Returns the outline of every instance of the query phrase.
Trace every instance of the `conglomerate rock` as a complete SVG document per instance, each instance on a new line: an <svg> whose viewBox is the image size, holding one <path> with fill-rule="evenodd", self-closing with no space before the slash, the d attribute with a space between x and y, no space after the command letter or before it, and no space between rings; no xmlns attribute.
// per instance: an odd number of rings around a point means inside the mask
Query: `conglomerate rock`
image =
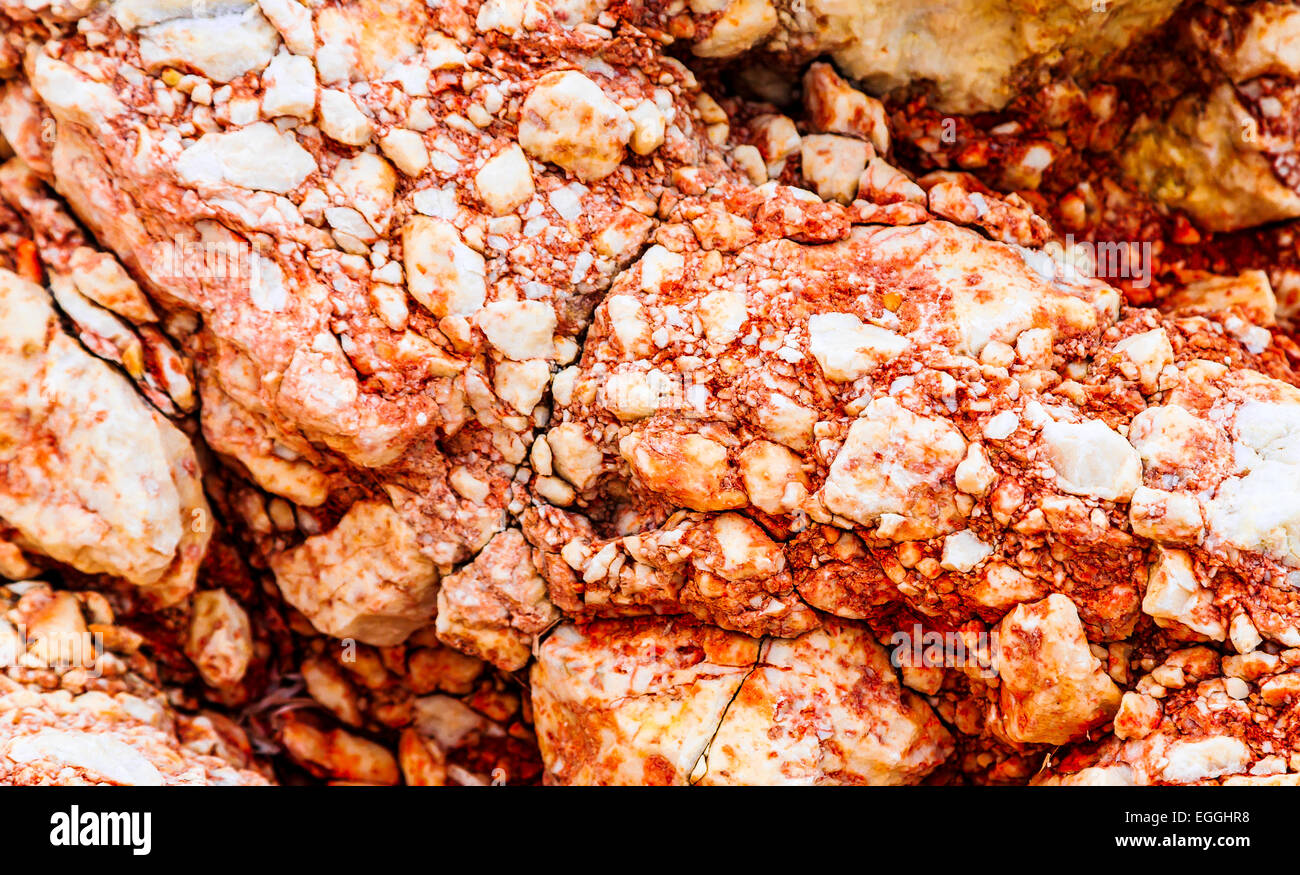
<svg viewBox="0 0 1300 875"><path fill-rule="evenodd" d="M790 199L781 220L816 234L817 245L760 237L763 212L778 202L743 193L660 229L678 251L658 245L619 277L598 310L582 361L555 378L556 408L542 455L570 491L552 500L573 510L542 507L525 512L525 531L549 557L541 565L557 605L573 613L684 612L753 634L795 634L818 625L812 608L865 620L994 621L1016 604L1058 591L1072 597L1093 636L1112 641L1131 632L1145 595L1147 612L1219 639L1248 589L1252 616L1282 642L1296 634L1297 610L1287 595L1294 513L1275 499L1262 519L1256 490L1290 470L1286 423L1297 412L1297 389L1258 370L1293 376L1266 332L1237 316L1221 321L1121 309L1115 289L1073 274L1045 253L1002 244L946 222L856 227L836 205ZM1160 594L1194 577L1199 601L1172 606ZM691 227L743 227L745 238L723 241Z"/></svg>
<svg viewBox="0 0 1300 875"><path fill-rule="evenodd" d="M730 175L718 139L696 106L711 104L682 65L651 52L647 39L560 28L543 9L508 3L416 9L370 2L310 10L297 4L240 5L200 18L180 5L122 2L88 12L67 37L28 47L26 82L6 88L6 136L29 166L44 175L170 313L196 366L205 441L267 493L289 503L296 523L261 542L287 600L330 635L393 645L433 618L437 579L484 547L522 500L515 478L537 423L552 366L573 360L592 303L619 267L637 255L660 197L681 173L702 183ZM26 128L51 125L49 143Z"/></svg>
<svg viewBox="0 0 1300 875"><path fill-rule="evenodd" d="M831 49L846 73L882 91L928 79L953 107L1000 106L1018 76L1065 57L1083 66L1161 22L1173 4L1126 3L1101 16L1070 4L1037 21L1004 4L971 9L998 55L899 55L896 69L859 67L873 34L916 24L911 6L847 6L860 41L835 46L791 8L748 2L685 10L499 0L406 4L119 0L105 4L7 4L0 130L15 154L0 169L6 220L22 225L0 278L7 399L0 498L5 576L25 580L46 569L80 592L19 585L32 603L106 605L136 591L163 628L149 645L185 654L208 699L237 708L259 751L281 750L310 775L342 783L847 783L1287 780L1292 651L1300 648L1300 506L1276 487L1300 474L1300 391L1273 289L1257 275L1196 277L1157 310L1132 307L1022 197L961 172L906 173L899 154L920 142L907 114L902 149L884 106L821 63L803 73L804 114L709 95L665 45L687 37L699 57L728 57L760 46L791 59ZM54 743L0 738L40 778L155 779L135 758L79 754L90 724L58 702L35 707ZM161 714L138 747L163 779L234 780L215 763L191 770ZM920 15L942 46L951 22ZM1026 146L1018 167L1043 170Z"/></svg>

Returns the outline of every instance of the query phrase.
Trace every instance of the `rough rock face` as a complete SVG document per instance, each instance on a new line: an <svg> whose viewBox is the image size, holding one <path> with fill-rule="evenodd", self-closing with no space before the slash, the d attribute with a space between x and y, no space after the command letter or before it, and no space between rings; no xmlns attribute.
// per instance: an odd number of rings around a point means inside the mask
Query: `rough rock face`
<svg viewBox="0 0 1300 875"><path fill-rule="evenodd" d="M186 716L175 713L156 683L153 667L139 650L140 636L115 623L112 610L102 595L52 591L45 583L30 581L0 587L0 724L0 784L222 785L266 785L267 779L252 767L249 743L235 723L217 714Z"/></svg>
<svg viewBox="0 0 1300 875"><path fill-rule="evenodd" d="M700 57L729 57L759 46L793 56L832 48L846 71L884 89L928 79L955 105L997 106L1020 73L1084 45L1103 53L1163 19L1168 4L1124 3L1105 16L1068 4L1027 28L1020 8L963 6L1000 50L975 63L932 47L887 69L858 69L876 35L917 27L943 47L950 23L895 4L859 4L818 21L760 2L694 8L673 23L651 10L499 0L439 4L235 2L202 14L170 2L119 0L102 6L7 6L0 129L16 156L0 167L0 195L30 235L0 248L0 389L0 572L22 580L47 567L73 587L142 595L215 700L248 705L250 727L314 776L340 783L899 783L1115 780L1174 783L1289 774L1290 653L1300 647L1300 506L1278 490L1300 467L1300 392L1273 291L1260 275L1197 278L1168 301L1172 313L1134 307L1053 236L1029 200L948 169L916 178L903 169L883 106L821 63L805 70L800 122L766 107L713 99L664 48L667 32L688 36ZM75 671L16 682L35 729L0 741L20 780L234 780L218 763L189 764L189 717L109 708ZM18 615L54 613L79 641L74 608L112 627L106 596L23 585ZM1266 27L1251 42L1214 41L1225 66L1254 78L1282 63L1284 48ZM221 541L203 526L206 490L248 549L247 585L224 585ZM86 748L84 733L103 711L122 745L144 737L138 754ZM251 703L248 677L279 685ZM858 41L826 45L831 21ZM248 613L264 574L265 611Z"/></svg>

